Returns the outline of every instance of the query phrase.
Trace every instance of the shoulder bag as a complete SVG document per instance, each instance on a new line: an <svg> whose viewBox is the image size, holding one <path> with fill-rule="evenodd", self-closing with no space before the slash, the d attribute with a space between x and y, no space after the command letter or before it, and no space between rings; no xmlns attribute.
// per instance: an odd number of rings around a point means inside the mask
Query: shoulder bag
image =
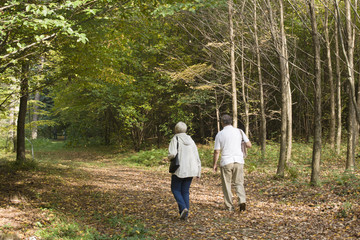
<svg viewBox="0 0 360 240"><path fill-rule="evenodd" d="M244 140L244 132L240 129L239 129L242 136L241 148L243 155L244 160L247 156L247 149L246 144Z"/></svg>
<svg viewBox="0 0 360 240"><path fill-rule="evenodd" d="M169 173L175 173L175 172L179 167L180 166L179 161L178 152L179 146L178 137L176 137L177 143L177 152L176 156L172 159L171 160L169 168Z"/></svg>

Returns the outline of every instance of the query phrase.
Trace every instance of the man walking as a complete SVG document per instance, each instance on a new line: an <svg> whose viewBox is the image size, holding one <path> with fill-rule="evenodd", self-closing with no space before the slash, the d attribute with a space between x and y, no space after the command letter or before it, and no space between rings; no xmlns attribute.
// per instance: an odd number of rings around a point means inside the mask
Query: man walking
<svg viewBox="0 0 360 240"><path fill-rule="evenodd" d="M231 186L233 182L237 197L238 195L240 211L245 211L246 207L246 198L244 186L244 157L241 146L243 140L245 143L247 148L250 148L252 145L247 136L240 129L232 127L232 117L226 114L221 117L221 122L224 129L218 133L215 138L214 154L213 159L213 168L215 173L217 170L217 163L221 151L221 157L220 166L222 187L226 209L230 211L234 211L232 196Z"/></svg>

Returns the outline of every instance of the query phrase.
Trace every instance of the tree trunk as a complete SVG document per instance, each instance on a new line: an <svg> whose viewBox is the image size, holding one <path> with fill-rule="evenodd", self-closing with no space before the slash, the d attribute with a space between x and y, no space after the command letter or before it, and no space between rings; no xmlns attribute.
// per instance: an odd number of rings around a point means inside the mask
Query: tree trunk
<svg viewBox="0 0 360 240"><path fill-rule="evenodd" d="M22 73L20 87L20 99L19 110L17 126L17 152L16 161L17 163L21 163L25 161L26 160L25 151L25 125L27 106L27 102L29 93L28 76L29 67L29 63L26 62L22 64Z"/></svg>
<svg viewBox="0 0 360 240"><path fill-rule="evenodd" d="M320 173L321 149L322 144L321 139L322 135L321 122L321 71L320 45L320 42L317 28L316 13L314 0L308 0L310 15L312 31L312 35L314 47L315 57L314 62L315 60L315 92L314 107L315 111L314 116L314 123L315 127L314 132L314 139L313 148L312 163L311 184L316 185L319 183Z"/></svg>
<svg viewBox="0 0 360 240"><path fill-rule="evenodd" d="M338 20L339 20L338 11L334 11L335 19L335 45L336 65L336 74L337 78L336 85L336 107L337 111L336 116L337 125L336 134L336 154L339 155L341 150L342 126L342 112L341 91L341 79L340 60L339 41Z"/></svg>
<svg viewBox="0 0 360 240"><path fill-rule="evenodd" d="M279 0L280 10L280 22L281 44L281 54L280 63L282 76L282 80L284 89L281 91L285 91L285 99L286 109L285 107L286 115L286 155L285 164L291 160L292 146L292 99L290 81L290 75L288 57L287 41L286 36L284 24L284 15L283 0Z"/></svg>
<svg viewBox="0 0 360 240"><path fill-rule="evenodd" d="M247 98L246 88L245 81L245 76L244 57L244 44L243 37L242 35L241 46L241 50L242 54L241 59L241 74L242 92L242 96L244 107L244 113L245 117L244 122L245 129L244 129L247 136L249 136L249 108Z"/></svg>
<svg viewBox="0 0 360 240"><path fill-rule="evenodd" d="M199 106L199 117L200 137L201 141L200 139L201 143L203 143L204 145L205 141L205 127L202 110L201 106Z"/></svg>
<svg viewBox="0 0 360 240"><path fill-rule="evenodd" d="M220 132L221 128L220 123L220 113L218 101L217 94L216 90L215 91L216 110L216 114L217 128L217 132Z"/></svg>
<svg viewBox="0 0 360 240"><path fill-rule="evenodd" d="M285 101L286 97L286 95L284 91L284 84L283 77L281 79L281 94L282 98L281 109L281 126L280 149L280 154L277 169L276 175L282 177L284 177L285 172L286 158L286 146L287 124L287 119L286 112L287 114L286 106L287 106ZM267 0L267 6L269 15L270 25L270 29L273 39L275 47L275 49L277 52L280 60L281 76L283 76L282 68L282 62L281 57L282 59L281 45L279 39L279 33L278 31L274 20L273 11L270 0Z"/></svg>
<svg viewBox="0 0 360 240"><path fill-rule="evenodd" d="M359 136L360 124L356 122L355 125L356 123L355 139L355 152L357 152L357 149L359 145ZM358 74L358 80L357 97L357 105L359 109L360 107L360 74Z"/></svg>
<svg viewBox="0 0 360 240"><path fill-rule="evenodd" d="M274 40L275 46L279 56L280 65L281 83L282 106L281 109L281 132L280 153L277 170L277 176L283 177L285 173L285 167L287 162L291 159L292 143L292 101L291 96L290 77L288 61L287 42L284 25L284 19L283 0L279 0L280 10L279 12L280 16L280 31L277 31L273 16L273 13L270 1L268 0L267 2L269 10L271 32Z"/></svg>
<svg viewBox="0 0 360 240"><path fill-rule="evenodd" d="M335 106L335 101L334 86L332 69L331 52L331 48L329 35L328 20L328 9L329 8L325 7L325 27L324 25L325 31L326 55L327 55L328 76L328 80L330 88L330 124L329 135L330 145L331 149L334 149L335 145L335 135L336 127Z"/></svg>
<svg viewBox="0 0 360 240"><path fill-rule="evenodd" d="M263 84L261 66L261 58L259 44L258 40L257 23L257 1L255 0L253 1L254 5L254 34L256 49L257 62L258 78L259 83L260 113L261 116L260 121L260 137L259 135L260 141L262 160L266 159L265 158L266 148L266 123L265 106L264 99Z"/></svg>
<svg viewBox="0 0 360 240"><path fill-rule="evenodd" d="M351 4L350 0L345 0L346 23L347 41L347 47L345 55L347 60L347 67L349 87L349 93L350 99L349 103L348 128L348 132L347 136L348 142L347 155L346 166L346 170L351 171L354 169L355 155L355 122L357 113L356 112L357 106L355 96L356 96L355 91L354 65L354 50L355 30L352 25L351 14Z"/></svg>
<svg viewBox="0 0 360 240"><path fill-rule="evenodd" d="M346 171L353 171L355 166L355 133L356 119L354 106L350 101L349 106L348 125L348 131L352 131L353 132L348 132L347 143L347 154L346 165L345 167ZM349 91L351 91L350 88Z"/></svg>
<svg viewBox="0 0 360 240"><path fill-rule="evenodd" d="M38 130L37 123L36 123L38 120L38 107L37 103L40 99L40 94L37 90L34 97L35 102L33 111L32 122L32 139L37 139L38 134Z"/></svg>
<svg viewBox="0 0 360 240"><path fill-rule="evenodd" d="M229 22L230 42L230 68L231 72L232 92L232 101L233 121L233 125L236 129L237 127L238 120L237 107L237 91L236 84L235 63L235 42L234 37L233 16L233 0L229 0L228 2L229 18Z"/></svg>
<svg viewBox="0 0 360 240"><path fill-rule="evenodd" d="M16 147L16 131L15 131L17 123L17 121L16 120L18 112L17 114L16 103L17 105L18 101L14 99L19 97L16 94L16 97L13 97L13 98L9 107L9 123L10 129L8 134L9 144L10 144L9 148L12 152L16 152L17 148ZM16 81L18 81L14 79L14 83L11 84L11 91L15 92L15 90L17 85Z"/></svg>

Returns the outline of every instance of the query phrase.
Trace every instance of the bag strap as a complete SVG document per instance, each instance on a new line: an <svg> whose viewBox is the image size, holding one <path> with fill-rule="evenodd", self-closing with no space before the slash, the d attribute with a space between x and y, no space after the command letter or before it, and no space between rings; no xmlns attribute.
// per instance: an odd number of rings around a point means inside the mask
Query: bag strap
<svg viewBox="0 0 360 240"><path fill-rule="evenodd" d="M244 142L244 134L243 130L239 128L239 130L242 136L242 142Z"/></svg>
<svg viewBox="0 0 360 240"><path fill-rule="evenodd" d="M177 145L177 152L179 148L179 143L178 138L176 135Z"/></svg>

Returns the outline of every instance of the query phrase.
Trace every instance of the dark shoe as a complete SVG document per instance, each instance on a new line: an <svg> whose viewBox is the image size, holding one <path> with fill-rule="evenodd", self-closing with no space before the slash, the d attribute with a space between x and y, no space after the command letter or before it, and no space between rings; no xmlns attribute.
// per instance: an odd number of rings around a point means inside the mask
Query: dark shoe
<svg viewBox="0 0 360 240"><path fill-rule="evenodd" d="M246 209L246 203L242 203L238 206L240 207L240 211L245 211Z"/></svg>
<svg viewBox="0 0 360 240"><path fill-rule="evenodd" d="M181 220L186 220L188 215L188 209L186 208L181 212L180 217Z"/></svg>

